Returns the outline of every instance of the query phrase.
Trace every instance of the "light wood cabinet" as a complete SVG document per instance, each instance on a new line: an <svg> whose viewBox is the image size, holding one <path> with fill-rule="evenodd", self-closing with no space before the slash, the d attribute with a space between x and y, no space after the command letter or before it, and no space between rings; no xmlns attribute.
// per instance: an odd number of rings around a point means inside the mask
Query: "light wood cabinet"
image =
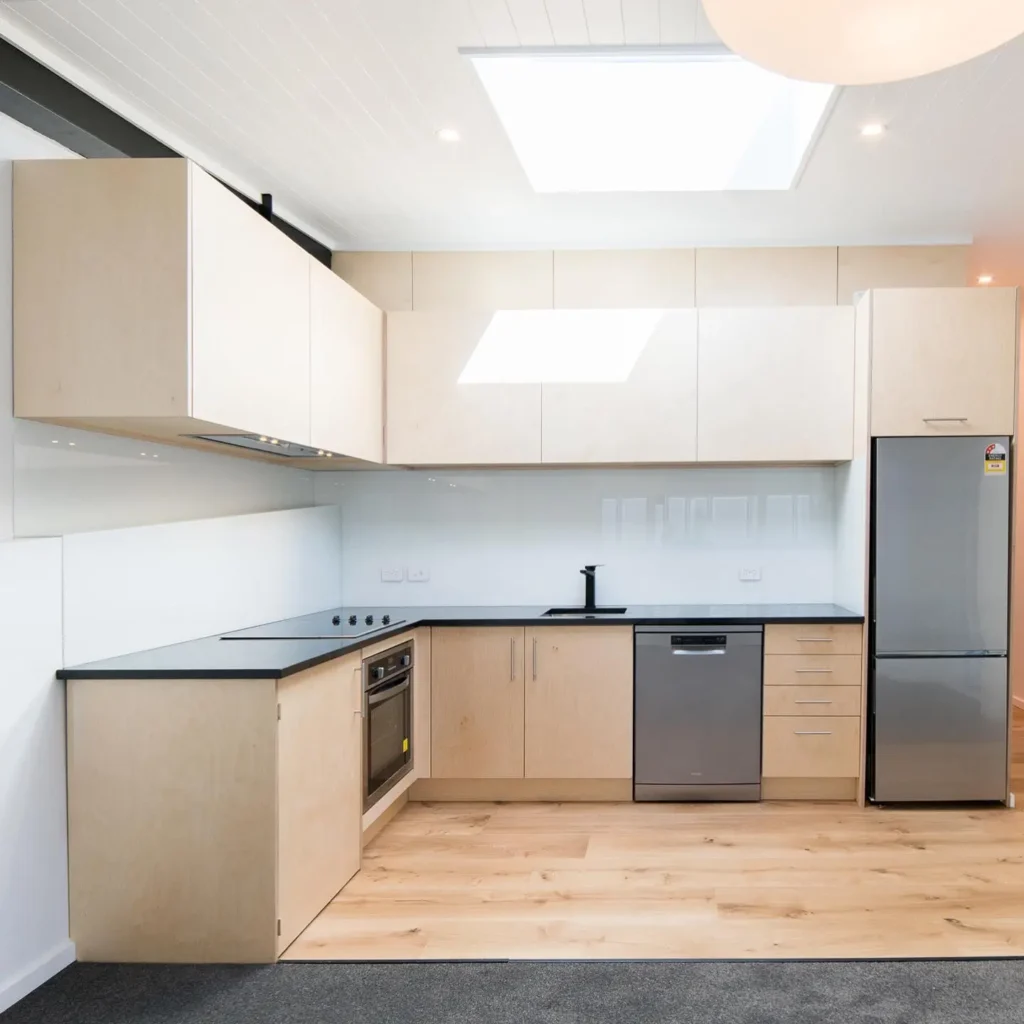
<svg viewBox="0 0 1024 1024"><path fill-rule="evenodd" d="M14 344L15 414L21 417L265 458L192 436L245 433L334 450L338 454L379 460L381 425L380 313L354 300L347 285L318 264L313 272L309 255L195 164L183 159L21 161L14 168ZM335 468L338 460L302 460L304 468Z"/></svg>
<svg viewBox="0 0 1024 1024"><path fill-rule="evenodd" d="M525 778L546 779L627 779L632 777L633 713L633 627L601 626L532 627L526 630L525 742Z"/></svg>
<svg viewBox="0 0 1024 1024"><path fill-rule="evenodd" d="M856 685L782 685L766 686L764 692L764 716L848 716L859 717L861 713L861 688L858 680Z"/></svg>
<svg viewBox="0 0 1024 1024"><path fill-rule="evenodd" d="M277 771L278 813L278 917L280 921L277 950L280 954L359 869L362 826L362 659L356 654L279 681L277 688L279 710Z"/></svg>
<svg viewBox="0 0 1024 1024"><path fill-rule="evenodd" d="M803 624L778 623L765 626L765 655L805 655L820 656L843 655L860 655L862 651L863 627L858 624L831 623ZM810 667L812 662L806 662L805 666Z"/></svg>
<svg viewBox="0 0 1024 1024"><path fill-rule="evenodd" d="M766 688L777 686L860 686L862 678L862 660L859 655L847 654L836 655L822 654L773 654L765 658L764 675L764 684ZM861 642L859 637L850 639L850 645Z"/></svg>
<svg viewBox="0 0 1024 1024"><path fill-rule="evenodd" d="M309 277L310 335L310 445L378 464L383 461L383 357L383 313L333 272L311 257L307 257Z"/></svg>
<svg viewBox="0 0 1024 1024"><path fill-rule="evenodd" d="M136 962L272 962L359 868L362 810L361 659L358 653L283 679L72 680L68 685L68 789L70 932L80 960Z"/></svg>
<svg viewBox="0 0 1024 1024"><path fill-rule="evenodd" d="M1018 340L1017 290L1012 288L913 288L871 291L868 304L857 307L859 315L870 315L871 355L871 434L875 436L1011 435L1015 431L1016 355Z"/></svg>
<svg viewBox="0 0 1024 1024"><path fill-rule="evenodd" d="M493 312L395 312L387 317L387 462L404 465L496 464L528 464L541 462L541 385L537 383L461 383L459 378L492 319Z"/></svg>
<svg viewBox="0 0 1024 1024"><path fill-rule="evenodd" d="M697 451L698 461L723 462L773 461L789 462L850 460L853 450L854 386L853 311L848 307L794 307L771 309L703 309L699 312Z"/></svg>
<svg viewBox="0 0 1024 1024"><path fill-rule="evenodd" d="M860 769L860 716L807 718L802 716L764 718L763 757L763 773L765 777L794 779L807 778L825 779L836 778L856 778Z"/></svg>
<svg viewBox="0 0 1024 1024"><path fill-rule="evenodd" d="M488 779L524 778L524 661L525 633L522 627L444 627L431 630L431 778Z"/></svg>
<svg viewBox="0 0 1024 1024"><path fill-rule="evenodd" d="M658 249L654 250L563 250L554 252L554 308L582 309L587 308L611 309L618 308L674 309L694 307L694 269L695 253L693 249Z"/></svg>
<svg viewBox="0 0 1024 1024"><path fill-rule="evenodd" d="M545 463L666 463L695 461L697 453L697 315L695 310L665 310L626 380L613 383L564 383L543 385L542 452Z"/></svg>

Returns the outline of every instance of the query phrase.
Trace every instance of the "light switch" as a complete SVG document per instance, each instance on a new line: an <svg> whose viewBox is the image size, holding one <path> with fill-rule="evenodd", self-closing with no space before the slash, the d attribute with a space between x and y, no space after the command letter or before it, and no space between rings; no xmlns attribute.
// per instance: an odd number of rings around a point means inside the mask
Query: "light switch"
<svg viewBox="0 0 1024 1024"><path fill-rule="evenodd" d="M428 569L419 567L409 567L407 570L407 578L408 582L425 582L429 581L430 573Z"/></svg>
<svg viewBox="0 0 1024 1024"><path fill-rule="evenodd" d="M402 568L381 568L380 575L382 582L402 582L404 575Z"/></svg>
<svg viewBox="0 0 1024 1024"><path fill-rule="evenodd" d="M761 569L758 567L751 567L749 568L740 568L739 573L739 580L743 582L756 582L761 580Z"/></svg>

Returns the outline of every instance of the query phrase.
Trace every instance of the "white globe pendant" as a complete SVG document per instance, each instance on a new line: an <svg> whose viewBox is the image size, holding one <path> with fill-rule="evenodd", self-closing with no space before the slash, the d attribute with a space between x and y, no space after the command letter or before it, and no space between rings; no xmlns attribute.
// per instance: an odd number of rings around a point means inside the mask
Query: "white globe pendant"
<svg viewBox="0 0 1024 1024"><path fill-rule="evenodd" d="M793 79L847 85L870 84L904 80L947 68L988 52L1024 32L1024 0L703 0L706 16L726 46L749 61Z"/></svg>

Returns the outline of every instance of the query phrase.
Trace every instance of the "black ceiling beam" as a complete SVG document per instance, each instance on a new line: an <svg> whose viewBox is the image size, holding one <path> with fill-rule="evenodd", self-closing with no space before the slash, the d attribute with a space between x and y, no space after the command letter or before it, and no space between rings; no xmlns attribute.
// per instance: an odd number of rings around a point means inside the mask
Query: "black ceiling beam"
<svg viewBox="0 0 1024 1024"><path fill-rule="evenodd" d="M70 150L88 158L126 157L135 158L167 158L181 155L0 37L0 111ZM327 247L275 214L268 219L294 242L328 267L331 263L331 252ZM262 205L223 182L237 196L259 213Z"/></svg>

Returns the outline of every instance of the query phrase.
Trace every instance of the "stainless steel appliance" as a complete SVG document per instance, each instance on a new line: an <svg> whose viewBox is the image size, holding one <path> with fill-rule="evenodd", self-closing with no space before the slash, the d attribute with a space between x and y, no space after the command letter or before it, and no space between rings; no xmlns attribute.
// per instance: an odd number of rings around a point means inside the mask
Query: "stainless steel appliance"
<svg viewBox="0 0 1024 1024"><path fill-rule="evenodd" d="M363 663L364 768L363 773L364 811L372 806L412 769L413 757L412 709L413 681L413 646L409 643L390 649Z"/></svg>
<svg viewBox="0 0 1024 1024"><path fill-rule="evenodd" d="M872 499L872 652L869 791L875 801L1001 801L1007 798L1008 676L1007 672L1010 511L1009 437L880 438L875 442Z"/></svg>
<svg viewBox="0 0 1024 1024"><path fill-rule="evenodd" d="M676 626L641 626L635 632L634 800L640 801L753 801L760 800L762 697L762 626L705 626L700 628Z"/></svg>

